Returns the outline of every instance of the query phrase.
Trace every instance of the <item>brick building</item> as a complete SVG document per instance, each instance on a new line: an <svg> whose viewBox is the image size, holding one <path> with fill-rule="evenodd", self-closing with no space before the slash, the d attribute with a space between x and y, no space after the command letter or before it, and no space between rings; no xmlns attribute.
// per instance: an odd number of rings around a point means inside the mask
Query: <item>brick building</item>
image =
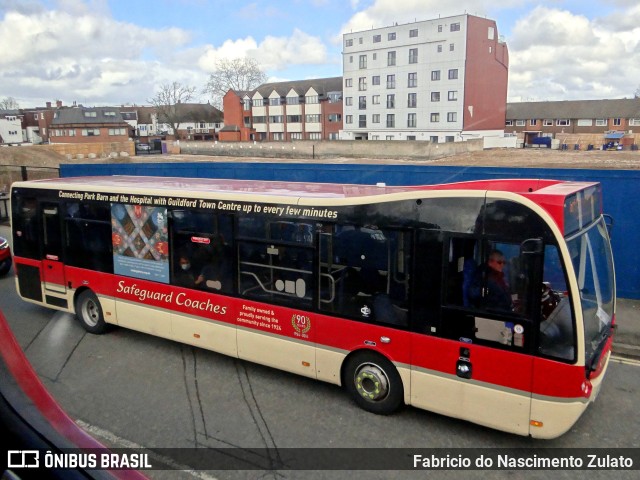
<svg viewBox="0 0 640 480"><path fill-rule="evenodd" d="M220 141L281 141L304 140L337 140L342 126L342 77L327 78L262 84L253 91L237 91L231 90L223 97L224 127L219 134Z"/></svg>

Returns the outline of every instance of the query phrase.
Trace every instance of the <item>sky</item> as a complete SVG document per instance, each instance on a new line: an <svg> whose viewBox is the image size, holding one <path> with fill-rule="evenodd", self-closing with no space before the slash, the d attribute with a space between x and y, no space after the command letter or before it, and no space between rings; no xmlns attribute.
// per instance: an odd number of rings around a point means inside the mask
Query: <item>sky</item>
<svg viewBox="0 0 640 480"><path fill-rule="evenodd" d="M493 19L510 52L508 102L632 98L640 86L640 2L633 0L459 0L450 3L439 0L287 0L276 1L186 0L0 0L0 100L12 96L21 108L44 107L46 102L92 106L117 105L147 105L161 86L175 82L196 88L195 101L208 102L204 87L219 58L254 57L271 82L342 76L342 34L363 30L466 13Z"/></svg>

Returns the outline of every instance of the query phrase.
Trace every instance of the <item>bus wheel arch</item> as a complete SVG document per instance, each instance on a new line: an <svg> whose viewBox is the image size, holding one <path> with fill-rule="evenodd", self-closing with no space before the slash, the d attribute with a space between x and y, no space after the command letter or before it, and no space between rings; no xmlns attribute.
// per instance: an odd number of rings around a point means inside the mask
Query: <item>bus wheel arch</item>
<svg viewBox="0 0 640 480"><path fill-rule="evenodd" d="M108 326L104 319L104 315L102 307L99 300L94 292L90 288L85 288L76 292L74 300L75 313L83 328L90 333L97 334L101 334L107 332Z"/></svg>
<svg viewBox="0 0 640 480"><path fill-rule="evenodd" d="M388 415L398 410L404 401L404 387L401 377L393 363L383 355L371 350L358 350L350 354L344 361L342 371L342 384L358 406L370 412L382 415Z"/></svg>

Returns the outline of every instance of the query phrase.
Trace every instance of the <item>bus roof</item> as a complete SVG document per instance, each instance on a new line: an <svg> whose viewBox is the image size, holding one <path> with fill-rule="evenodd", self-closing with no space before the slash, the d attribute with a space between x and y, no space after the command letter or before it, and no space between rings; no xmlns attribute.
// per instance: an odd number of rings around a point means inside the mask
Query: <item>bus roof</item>
<svg viewBox="0 0 640 480"><path fill-rule="evenodd" d="M564 182L556 180L532 179L513 179L481 180L444 184L413 186L388 186L384 184L370 185L251 180L168 177L138 176L119 176L98 176L74 177L29 181L30 185L44 188L123 189L154 189L156 194L196 193L220 193L244 195L257 195L289 197L338 198L366 197L419 191L438 190L488 190L518 193L530 197L538 194L564 197L594 184L578 182Z"/></svg>

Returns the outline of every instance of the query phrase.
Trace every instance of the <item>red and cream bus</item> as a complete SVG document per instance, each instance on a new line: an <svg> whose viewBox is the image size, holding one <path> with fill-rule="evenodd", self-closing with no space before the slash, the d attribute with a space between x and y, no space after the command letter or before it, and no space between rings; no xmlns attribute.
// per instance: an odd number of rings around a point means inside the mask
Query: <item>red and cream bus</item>
<svg viewBox="0 0 640 480"><path fill-rule="evenodd" d="M610 358L615 307L614 266L599 184L526 179L477 181L434 186L398 187L202 179L115 176L56 179L13 183L11 194L13 243L17 290L25 301L76 314L86 331L103 334L110 323L343 386L359 405L373 413L387 414L406 404L517 434L553 439L568 430L598 393ZM505 295L502 304L493 302L497 283ZM490 270L486 261L499 263L501 272Z"/></svg>

